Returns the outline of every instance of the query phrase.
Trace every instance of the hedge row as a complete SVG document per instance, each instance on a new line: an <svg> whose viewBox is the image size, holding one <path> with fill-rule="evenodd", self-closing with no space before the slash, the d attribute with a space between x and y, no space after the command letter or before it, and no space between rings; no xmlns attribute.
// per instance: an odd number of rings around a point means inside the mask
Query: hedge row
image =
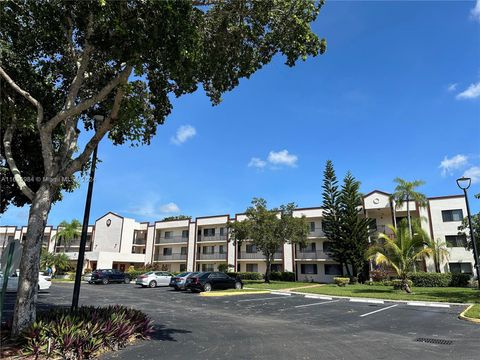
<svg viewBox="0 0 480 360"><path fill-rule="evenodd" d="M279 281L283 281L290 282L295 281L295 273L291 272L271 272L270 279L270 280Z"/></svg>
<svg viewBox="0 0 480 360"><path fill-rule="evenodd" d="M229 272L228 275L232 277L238 277L244 280L264 280L264 274L257 272ZM270 280L277 281L289 281L287 282L295 281L295 273L291 272L271 272L270 276Z"/></svg>
<svg viewBox="0 0 480 360"><path fill-rule="evenodd" d="M468 285L470 279L470 275L466 274L454 273L435 273L421 272L412 273L409 277L412 281L414 286L421 287L464 287Z"/></svg>
<svg viewBox="0 0 480 360"><path fill-rule="evenodd" d="M226 274L232 277L237 278L237 277L243 280L262 280L263 278L263 274L256 272L229 272Z"/></svg>

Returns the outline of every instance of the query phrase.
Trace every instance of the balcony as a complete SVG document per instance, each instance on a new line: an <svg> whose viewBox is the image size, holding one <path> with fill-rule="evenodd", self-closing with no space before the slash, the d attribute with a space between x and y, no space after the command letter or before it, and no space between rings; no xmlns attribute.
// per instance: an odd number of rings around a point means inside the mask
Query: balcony
<svg viewBox="0 0 480 360"><path fill-rule="evenodd" d="M65 246L66 245L56 245L55 248L55 252L57 253L70 252L78 252L80 247L80 240L76 240L74 241L73 241L69 244ZM92 245L91 241L87 241L85 249L85 251L91 251L92 249Z"/></svg>
<svg viewBox="0 0 480 360"><path fill-rule="evenodd" d="M214 235L212 236L198 235L197 240L198 242L217 241L227 241L227 235Z"/></svg>
<svg viewBox="0 0 480 360"><path fill-rule="evenodd" d="M227 254L225 253L213 253L209 254L197 253L197 257L196 255L197 260L226 260L227 258Z"/></svg>
<svg viewBox="0 0 480 360"><path fill-rule="evenodd" d="M328 252L318 250L316 251L297 251L296 255L296 259L301 260L309 260L326 259L330 259L330 256Z"/></svg>
<svg viewBox="0 0 480 360"><path fill-rule="evenodd" d="M252 252L239 252L238 255L238 259L243 260L247 259L248 260L252 259L259 260L265 260L265 256L260 252L250 253ZM274 254L274 259L283 259L283 252L278 252Z"/></svg>
<svg viewBox="0 0 480 360"><path fill-rule="evenodd" d="M169 255L157 254L154 255L154 261L168 261L183 260L187 260L187 256L186 254L174 253Z"/></svg>
<svg viewBox="0 0 480 360"><path fill-rule="evenodd" d="M156 245L167 243L185 243L188 241L188 237L184 237L180 235L179 236L161 237L157 237L155 242L155 246Z"/></svg>

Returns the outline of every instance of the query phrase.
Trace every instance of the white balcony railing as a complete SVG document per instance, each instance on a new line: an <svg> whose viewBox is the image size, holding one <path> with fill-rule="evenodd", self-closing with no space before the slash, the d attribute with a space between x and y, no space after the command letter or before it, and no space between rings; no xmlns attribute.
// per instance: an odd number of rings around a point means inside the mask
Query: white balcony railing
<svg viewBox="0 0 480 360"><path fill-rule="evenodd" d="M154 255L154 261L160 261L179 260L185 260L187 259L187 255L185 254L174 253L169 255L157 254Z"/></svg>
<svg viewBox="0 0 480 360"><path fill-rule="evenodd" d="M197 253L197 260L226 260L227 258L227 254L225 253L213 253L209 254Z"/></svg>
<svg viewBox="0 0 480 360"><path fill-rule="evenodd" d="M309 259L313 260L318 259L330 259L330 256L328 252L320 251L322 250L318 250L316 251L297 251L296 255L296 259L304 260Z"/></svg>
<svg viewBox="0 0 480 360"><path fill-rule="evenodd" d="M164 243L179 243L188 242L188 237L184 237L180 235L179 236L161 237L157 237L155 243L156 245Z"/></svg>
<svg viewBox="0 0 480 360"><path fill-rule="evenodd" d="M240 259L255 259L264 260L265 258L264 254L261 252L257 252L253 253L249 252L241 252L237 254L239 260ZM276 252L274 255L274 259L283 259L283 252Z"/></svg>

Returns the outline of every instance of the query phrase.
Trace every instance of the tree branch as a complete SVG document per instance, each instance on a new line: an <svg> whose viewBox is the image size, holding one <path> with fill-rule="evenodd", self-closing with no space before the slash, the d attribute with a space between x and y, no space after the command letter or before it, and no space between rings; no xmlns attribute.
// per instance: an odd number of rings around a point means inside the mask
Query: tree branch
<svg viewBox="0 0 480 360"><path fill-rule="evenodd" d="M19 170L13 157L11 146L12 139L16 126L16 117L14 113L12 121L7 128L4 136L3 143L5 151L5 157L12 173L14 175L14 179L17 184L24 195L32 201L35 195L35 194L28 186L25 182Z"/></svg>
<svg viewBox="0 0 480 360"><path fill-rule="evenodd" d="M80 171L81 167L87 162L93 151L118 118L118 115L124 95L124 90L121 86L117 91L115 95L114 101L110 115L105 119L98 129L96 129L95 133L88 142L85 147L83 152L69 163L66 168L64 173L66 177L72 176L75 172ZM123 85L127 83L130 74L133 68L132 66L127 66L121 74L119 85Z"/></svg>

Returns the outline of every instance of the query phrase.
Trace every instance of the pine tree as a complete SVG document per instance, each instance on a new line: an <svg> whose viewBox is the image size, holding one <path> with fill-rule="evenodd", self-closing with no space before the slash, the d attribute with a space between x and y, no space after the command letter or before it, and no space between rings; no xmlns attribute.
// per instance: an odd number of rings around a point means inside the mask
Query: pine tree
<svg viewBox="0 0 480 360"><path fill-rule="evenodd" d="M366 264L366 254L369 244L369 230L372 220L361 216L362 194L359 192L360 184L349 171L345 177L339 198L340 208L340 220L341 224L340 229L339 243L344 256L346 257L346 263L351 266L352 273L352 277L357 278L364 268Z"/></svg>
<svg viewBox="0 0 480 360"><path fill-rule="evenodd" d="M347 259L341 236L341 227L340 214L341 210L340 205L340 192L338 189L338 183L332 161L328 159L324 172L324 177L322 186L323 190L322 196L323 200L323 206L322 204L323 213L322 228L326 238L330 241L331 245L330 256L342 265L346 265ZM350 277L350 271L347 266L347 272Z"/></svg>

